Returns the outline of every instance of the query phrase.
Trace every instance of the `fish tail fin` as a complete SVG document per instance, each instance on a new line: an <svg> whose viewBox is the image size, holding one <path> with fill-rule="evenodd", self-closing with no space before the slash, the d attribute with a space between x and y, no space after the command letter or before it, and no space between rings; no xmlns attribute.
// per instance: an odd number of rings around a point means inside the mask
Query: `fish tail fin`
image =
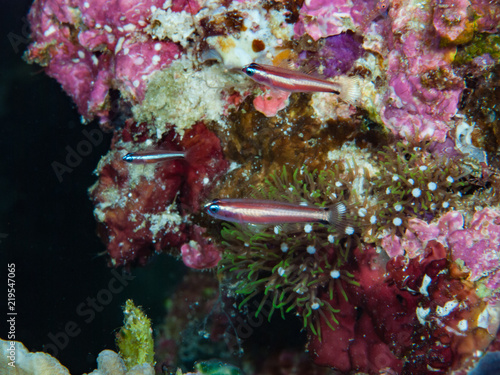
<svg viewBox="0 0 500 375"><path fill-rule="evenodd" d="M355 76L351 77L344 76L340 76L335 80L340 86L340 92L339 97L345 102L354 106L361 97L361 90L360 86L361 82L360 78Z"/></svg>
<svg viewBox="0 0 500 375"><path fill-rule="evenodd" d="M344 233L348 235L354 234L355 230L354 226L351 219L349 218L347 206L342 202L338 202L325 208L326 212L326 219L329 225L331 225L337 229L340 233Z"/></svg>
<svg viewBox="0 0 500 375"><path fill-rule="evenodd" d="M190 147L180 151L184 153L184 159L186 163L194 165L195 164L198 162L199 162L199 151L198 153L196 147Z"/></svg>

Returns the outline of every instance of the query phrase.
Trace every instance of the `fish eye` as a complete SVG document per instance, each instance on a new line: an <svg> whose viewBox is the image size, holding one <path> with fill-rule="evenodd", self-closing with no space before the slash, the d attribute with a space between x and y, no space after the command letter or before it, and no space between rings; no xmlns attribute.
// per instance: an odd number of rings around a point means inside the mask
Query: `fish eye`
<svg viewBox="0 0 500 375"><path fill-rule="evenodd" d="M217 214L219 212L220 208L220 206L216 204L210 204L208 207L209 212L213 214Z"/></svg>
<svg viewBox="0 0 500 375"><path fill-rule="evenodd" d="M133 159L133 153L129 153L127 154L124 156L123 156L122 160L127 162L131 162Z"/></svg>
<svg viewBox="0 0 500 375"><path fill-rule="evenodd" d="M250 64L242 69L243 72L249 76L253 76L257 70L258 66L257 64L253 63Z"/></svg>

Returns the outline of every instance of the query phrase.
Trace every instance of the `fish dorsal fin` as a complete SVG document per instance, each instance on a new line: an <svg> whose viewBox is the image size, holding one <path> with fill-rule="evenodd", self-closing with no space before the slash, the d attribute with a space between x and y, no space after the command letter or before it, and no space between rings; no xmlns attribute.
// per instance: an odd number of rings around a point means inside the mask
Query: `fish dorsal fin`
<svg viewBox="0 0 500 375"><path fill-rule="evenodd" d="M294 64L292 60L286 59L288 60L282 60L277 66L277 67L285 69L297 71L298 70L296 66Z"/></svg>
<svg viewBox="0 0 500 375"><path fill-rule="evenodd" d="M315 78L322 79L326 80L326 77L319 72L320 65L319 61L307 60L303 66L300 69L301 72Z"/></svg>
<svg viewBox="0 0 500 375"><path fill-rule="evenodd" d="M291 63L297 57L295 53L291 50L289 49L285 49L277 54L273 59L272 63L274 67L275 66L284 68L291 69L290 67L286 65L287 64Z"/></svg>

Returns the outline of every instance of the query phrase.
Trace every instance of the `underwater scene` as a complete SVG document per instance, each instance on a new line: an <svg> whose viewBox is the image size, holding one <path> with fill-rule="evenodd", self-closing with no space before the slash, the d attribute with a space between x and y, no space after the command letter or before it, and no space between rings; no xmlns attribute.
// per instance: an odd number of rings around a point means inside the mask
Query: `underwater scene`
<svg viewBox="0 0 500 375"><path fill-rule="evenodd" d="M500 0L37 0L14 6L17 16L4 22L3 42L14 63L3 63L0 111L2 122L1 212L0 243L4 289L4 327L0 333L0 375L329 375L500 374Z"/></svg>

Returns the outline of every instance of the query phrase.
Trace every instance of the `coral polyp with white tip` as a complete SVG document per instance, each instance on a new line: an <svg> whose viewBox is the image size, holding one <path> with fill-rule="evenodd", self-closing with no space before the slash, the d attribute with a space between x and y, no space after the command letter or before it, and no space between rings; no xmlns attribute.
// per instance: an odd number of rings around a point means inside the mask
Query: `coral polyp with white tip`
<svg viewBox="0 0 500 375"><path fill-rule="evenodd" d="M276 230L274 226L255 226L236 220L234 225L226 224L222 231L224 254L220 264L219 272L223 275L227 285L236 293L244 296L241 306L254 297L264 294L256 314L258 314L268 299L273 302L270 316L277 309L283 315L294 310L302 317L304 326L317 335L321 336L320 320L324 320L331 329L335 329L337 310L318 296L324 290L331 300L339 292L347 299L343 286L346 282L357 286L352 274L343 269L349 256L349 248L356 230L350 219L349 190L346 183L334 184L338 179L333 171L308 172L296 170L291 177L284 169L281 175L273 175L267 180L264 189L258 193L264 198L281 199L282 207L307 210L314 209L316 214L325 215L324 207L335 207L337 215L341 215L344 223L340 229L338 225L332 225L326 220L316 220L307 224L289 221ZM207 205L209 211L216 206ZM336 201L331 201L334 196L338 197ZM307 206L299 204L307 201Z"/></svg>
<svg viewBox="0 0 500 375"><path fill-rule="evenodd" d="M460 192L469 190L469 184L466 179L467 172L458 160L435 155L428 151L428 146L415 147L415 145L398 143L394 149L388 147L378 154L381 172L372 182L377 200L375 205L366 207L367 214L360 216L360 221L366 223L366 226L375 229L370 233L374 234L381 229L394 234L404 233L409 219L415 217L422 219L431 219L451 207L457 207L460 202Z"/></svg>

